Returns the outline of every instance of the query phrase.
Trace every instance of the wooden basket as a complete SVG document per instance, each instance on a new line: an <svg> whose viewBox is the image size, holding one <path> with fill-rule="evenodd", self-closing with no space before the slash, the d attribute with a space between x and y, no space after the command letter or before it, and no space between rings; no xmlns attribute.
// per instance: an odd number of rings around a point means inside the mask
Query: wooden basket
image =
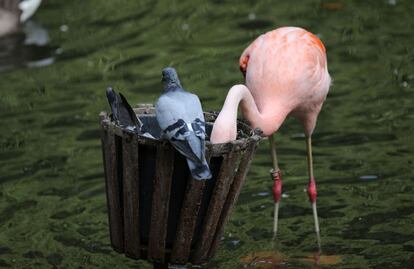
<svg viewBox="0 0 414 269"><path fill-rule="evenodd" d="M214 255L224 231L224 227L236 202L250 165L255 150L261 137L259 132L255 132L244 122L238 121L238 139L229 143L213 145L206 140L206 154L213 176L212 180L198 181L191 177L185 158L174 149L168 141L156 140L137 135L114 124L105 112L101 112L102 141L111 244L114 250L134 259L145 259L158 264L184 264L189 262L193 264L203 264ZM153 107L146 106L133 109L147 127L152 125L155 133L161 134L155 118ZM206 130L209 135L217 114L205 112Z"/></svg>

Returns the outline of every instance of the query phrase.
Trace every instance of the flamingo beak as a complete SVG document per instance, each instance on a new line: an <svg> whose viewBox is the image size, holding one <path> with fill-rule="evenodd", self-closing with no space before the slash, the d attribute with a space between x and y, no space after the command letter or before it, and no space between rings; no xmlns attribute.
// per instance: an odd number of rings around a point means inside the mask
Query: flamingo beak
<svg viewBox="0 0 414 269"><path fill-rule="evenodd" d="M246 69L241 66L240 65L240 70L242 73L244 78L246 78Z"/></svg>
<svg viewBox="0 0 414 269"><path fill-rule="evenodd" d="M247 56L242 57L240 61L239 68L240 66L240 70L243 74L244 78L246 78L246 72L249 60L249 55L245 55Z"/></svg>

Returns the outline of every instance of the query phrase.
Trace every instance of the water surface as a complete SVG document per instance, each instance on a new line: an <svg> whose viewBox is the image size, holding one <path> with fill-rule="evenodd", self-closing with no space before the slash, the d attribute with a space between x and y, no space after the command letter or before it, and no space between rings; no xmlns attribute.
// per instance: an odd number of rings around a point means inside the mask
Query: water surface
<svg viewBox="0 0 414 269"><path fill-rule="evenodd" d="M228 89L234 84L243 82L238 67L238 57L246 46L259 34L277 27L287 25L301 26L319 35L327 47L329 67L334 83L319 119L314 136L315 172L319 194L318 206L324 255L341 255L341 264L321 268L414 268L414 175L413 171L414 67L413 3L409 0L387 1L208 1L66 1L50 0L43 3L35 18L49 31L51 48L55 48L53 65L34 68L16 68L0 74L0 268L152 268L145 262L133 261L110 250L101 152L99 137L98 112L108 109L104 92L108 84L123 92L132 103L154 103L161 90L161 69L168 65L176 66L185 87L199 95L206 110L220 109ZM218 253L206 268L234 269L242 267L242 259L253 252L271 250L272 206L271 195L266 195L272 183L268 174L271 162L266 140L259 149ZM284 196L280 211L279 252L291 257L308 257L314 253L316 246L311 208L303 191L307 184L305 144L299 125L292 119L286 121L276 136L280 163L284 177ZM312 265L289 264L287 268L306 268Z"/></svg>

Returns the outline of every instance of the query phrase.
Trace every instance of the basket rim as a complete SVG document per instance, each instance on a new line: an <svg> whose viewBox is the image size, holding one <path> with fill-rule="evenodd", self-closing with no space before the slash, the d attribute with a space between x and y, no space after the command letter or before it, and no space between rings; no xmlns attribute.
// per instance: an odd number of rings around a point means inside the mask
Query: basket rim
<svg viewBox="0 0 414 269"><path fill-rule="evenodd" d="M206 149L218 153L226 153L232 148L237 151L239 150L243 150L252 142L259 142L263 137L261 136L262 132L259 128L254 129L248 125L246 121L242 119L237 119L237 125L241 127L248 137L238 139L224 143L218 143L214 144L209 141L205 141ZM110 119L109 114L105 111L101 111L99 115L100 119L100 123L103 128L121 137L132 139L134 136L138 143L147 145L158 146L168 144L170 141L163 139L152 139L138 134L130 130L125 129L117 125ZM150 104L139 104L133 108L135 113L138 115L155 115L155 108ZM218 111L205 111L203 112L207 122L213 123L218 115Z"/></svg>

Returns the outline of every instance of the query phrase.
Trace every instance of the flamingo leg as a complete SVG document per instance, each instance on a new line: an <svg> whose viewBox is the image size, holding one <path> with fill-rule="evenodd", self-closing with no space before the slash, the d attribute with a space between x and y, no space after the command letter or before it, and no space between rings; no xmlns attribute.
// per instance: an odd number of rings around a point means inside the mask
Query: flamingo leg
<svg viewBox="0 0 414 269"><path fill-rule="evenodd" d="M279 168L277 159L276 150L273 134L269 136L269 140L271 152L273 167L273 168L270 172L272 178L274 182L273 189L272 187L274 202L274 216L273 235L273 239L275 239L277 235L278 225L278 219L280 200L281 200L282 186L281 172Z"/></svg>
<svg viewBox="0 0 414 269"><path fill-rule="evenodd" d="M307 161L309 178L308 193L310 202L312 207L315 226L315 230L317 238L317 241L319 252L321 251L321 243L320 234L319 223L318 219L316 202L317 194L316 184L313 171L313 167L312 148L311 136L306 137L307 157Z"/></svg>

